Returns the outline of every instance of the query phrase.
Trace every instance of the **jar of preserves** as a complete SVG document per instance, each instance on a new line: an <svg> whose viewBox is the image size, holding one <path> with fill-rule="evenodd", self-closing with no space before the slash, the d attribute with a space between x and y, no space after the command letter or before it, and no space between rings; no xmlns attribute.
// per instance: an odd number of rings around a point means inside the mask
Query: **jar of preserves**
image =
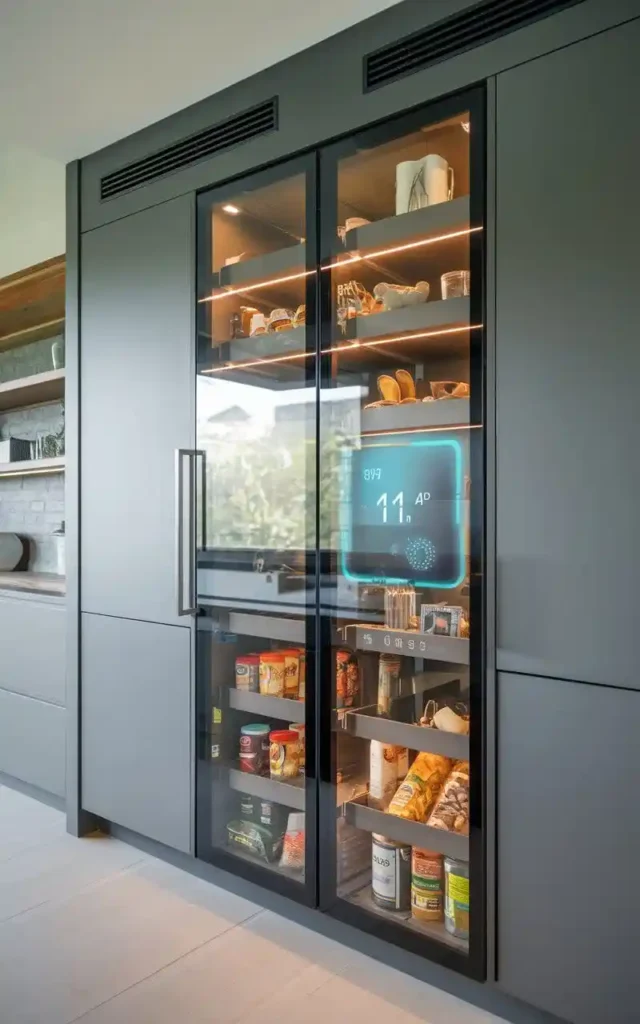
<svg viewBox="0 0 640 1024"><path fill-rule="evenodd" d="M300 771L300 758L299 735L295 730L275 730L270 733L270 774L273 779L290 779L298 776Z"/></svg>
<svg viewBox="0 0 640 1024"><path fill-rule="evenodd" d="M268 775L269 741L269 726L261 723L252 723L241 727L240 734L240 770L257 775Z"/></svg>
<svg viewBox="0 0 640 1024"><path fill-rule="evenodd" d="M260 655L259 670L259 686L261 694L270 696L283 697L285 685L285 655L281 652L265 652Z"/></svg>

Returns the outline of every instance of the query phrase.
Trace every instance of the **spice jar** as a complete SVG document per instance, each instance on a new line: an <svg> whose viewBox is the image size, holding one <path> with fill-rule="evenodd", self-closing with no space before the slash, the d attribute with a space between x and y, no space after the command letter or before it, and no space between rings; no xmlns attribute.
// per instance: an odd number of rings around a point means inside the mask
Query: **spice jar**
<svg viewBox="0 0 640 1024"><path fill-rule="evenodd" d="M300 767L300 757L299 734L293 730L277 730L270 733L270 773L272 779L290 779L298 776Z"/></svg>
<svg viewBox="0 0 640 1024"><path fill-rule="evenodd" d="M260 655L259 674L260 694L278 697L284 697L285 677L285 655L281 652L265 652Z"/></svg>

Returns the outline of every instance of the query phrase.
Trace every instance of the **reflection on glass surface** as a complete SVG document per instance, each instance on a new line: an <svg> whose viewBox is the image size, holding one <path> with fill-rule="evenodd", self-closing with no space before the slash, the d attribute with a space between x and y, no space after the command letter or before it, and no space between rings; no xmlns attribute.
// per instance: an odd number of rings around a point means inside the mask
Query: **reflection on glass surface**
<svg viewBox="0 0 640 1024"><path fill-rule="evenodd" d="M205 478L201 493L202 534L198 560L198 701L203 740L198 776L198 854L207 859L232 858L237 870L265 870L282 883L300 887L307 877L306 686L313 587L309 561L315 548L316 394L314 386L314 346L306 321L306 301L316 271L307 269L305 174L281 178L242 189L231 196L213 192L200 204L199 343L197 394L197 446L204 454Z"/></svg>
<svg viewBox="0 0 640 1024"><path fill-rule="evenodd" d="M336 876L339 897L371 914L467 954L469 930L469 837L470 629L469 558L471 479L471 334L481 326L470 322L470 237L479 227L470 225L469 114L462 115L371 148L356 146L338 160L335 239L323 257L331 279L330 325L322 346L331 362L321 401L321 473L339 481L339 499L322 505L320 532L330 542L333 591L322 600L334 642L322 676L332 679L335 729L335 779L337 790ZM339 433L333 429L346 392L353 394Z"/></svg>

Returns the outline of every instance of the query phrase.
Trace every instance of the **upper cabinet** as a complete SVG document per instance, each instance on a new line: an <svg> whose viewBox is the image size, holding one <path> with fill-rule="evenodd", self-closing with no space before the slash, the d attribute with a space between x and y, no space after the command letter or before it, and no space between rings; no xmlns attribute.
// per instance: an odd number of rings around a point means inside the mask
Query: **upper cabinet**
<svg viewBox="0 0 640 1024"><path fill-rule="evenodd" d="M637 237L640 209L636 172L640 159L640 139L634 127L637 117L637 61L640 44L640 20L498 76L497 99L497 458L498 666L507 670L637 688L639 684L634 628L638 557L637 510L640 494L636 431L640 366L640 310L637 299Z"/></svg>

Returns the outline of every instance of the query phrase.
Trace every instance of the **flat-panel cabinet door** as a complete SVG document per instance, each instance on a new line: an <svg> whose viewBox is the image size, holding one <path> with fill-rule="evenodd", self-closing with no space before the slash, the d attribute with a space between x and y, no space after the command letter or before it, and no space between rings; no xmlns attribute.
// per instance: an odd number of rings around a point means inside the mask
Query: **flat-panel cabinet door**
<svg viewBox="0 0 640 1024"><path fill-rule="evenodd" d="M177 616L176 552L175 449L192 448L195 428L193 311L195 243L193 196L185 196L85 234L82 239L81 442L81 594L82 610L170 624L185 624L186 620Z"/></svg>
<svg viewBox="0 0 640 1024"><path fill-rule="evenodd" d="M82 614L82 805L86 810L180 851L191 852L192 802L191 711L189 684L191 632L185 629L88 614Z"/></svg>
<svg viewBox="0 0 640 1024"><path fill-rule="evenodd" d="M501 669L638 688L636 608L638 591L640 464L637 455L638 383L640 376L640 305L638 301L638 256L640 136L636 130L640 20L499 75L497 97L497 432L498 665Z"/></svg>
<svg viewBox="0 0 640 1024"><path fill-rule="evenodd" d="M498 893L498 979L500 987L517 997L574 1024L630 1024L639 1020L640 976L637 966L637 872L640 859L640 814L637 795L637 750L640 727L640 693L506 673L499 676Z"/></svg>

